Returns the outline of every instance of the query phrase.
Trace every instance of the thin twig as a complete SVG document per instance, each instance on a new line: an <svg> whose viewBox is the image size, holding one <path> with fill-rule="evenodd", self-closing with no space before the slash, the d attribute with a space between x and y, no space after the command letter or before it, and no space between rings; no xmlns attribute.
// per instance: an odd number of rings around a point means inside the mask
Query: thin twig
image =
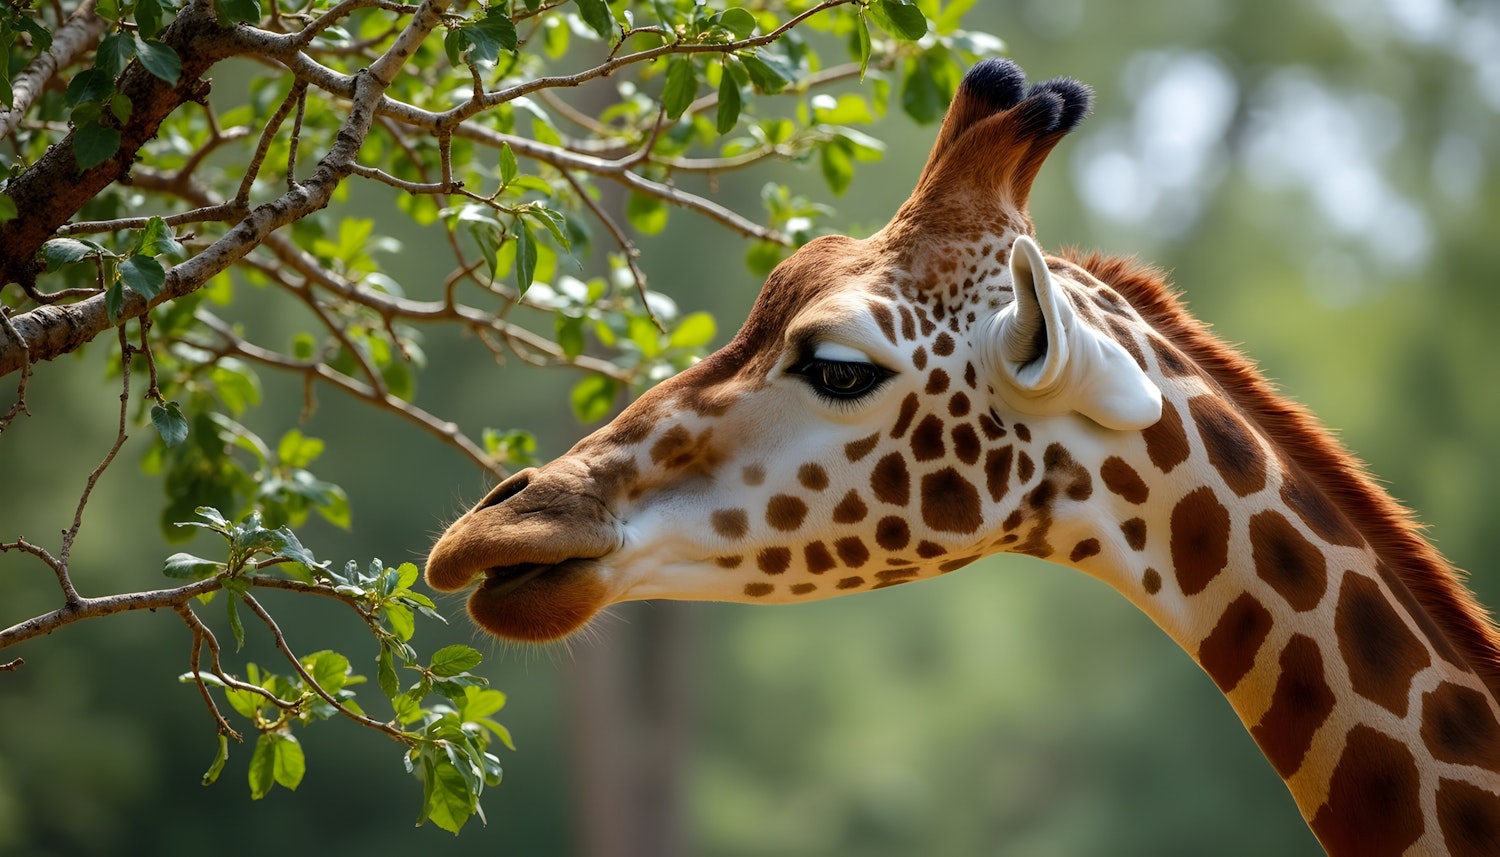
<svg viewBox="0 0 1500 857"><path fill-rule="evenodd" d="M388 723L382 723L348 709L324 689L305 668L289 646L279 626L271 616L250 593L244 593L240 598L263 622L271 632L276 646L291 664L296 672L314 692L341 714L358 723L386 734L395 740L404 744L410 744L413 739L404 732Z"/></svg>
<svg viewBox="0 0 1500 857"><path fill-rule="evenodd" d="M15 671L25 664L24 658L19 658L19 657L0 665L0 672L6 672Z"/></svg>
<svg viewBox="0 0 1500 857"><path fill-rule="evenodd" d="M26 393L32 370L29 345L16 331L9 317L10 310L0 305L0 324L12 340L20 343L23 362L15 402L11 407L0 419L0 434L4 431L17 415L23 412L30 417L31 413L26 403Z"/></svg>
<svg viewBox="0 0 1500 857"><path fill-rule="evenodd" d="M292 90L296 93L296 114L294 118L290 136L287 167L286 182L288 192L295 192L297 185L295 174L295 170L298 153L300 146L300 134L305 116L307 85L299 80Z"/></svg>
<svg viewBox="0 0 1500 857"><path fill-rule="evenodd" d="M181 213L161 216L166 225L173 226L204 222L234 222L243 218L248 211L248 207L241 199L196 209ZM133 217L104 221L82 221L63 225L57 232L62 235L91 234L145 228L151 217Z"/></svg>
<svg viewBox="0 0 1500 857"><path fill-rule="evenodd" d="M206 640L213 640L213 647L217 646L214 635L198 618L187 604L178 604L173 607L188 625L193 634L193 643L190 656L190 673L193 677L201 696L216 722L219 733L233 737L236 742L242 741L241 735L226 721L203 680L200 669L200 660L201 648Z"/></svg>
<svg viewBox="0 0 1500 857"><path fill-rule="evenodd" d="M412 194L448 194L456 192L464 186L462 182L447 181L435 183L421 183L411 182L397 178L379 169L358 164L352 164L352 174L386 184Z"/></svg>
<svg viewBox="0 0 1500 857"><path fill-rule="evenodd" d="M652 310L648 299L644 273L638 264L639 250L619 226L587 192L586 190L570 172L563 170L562 175L595 217L606 227L620 248L623 256L634 281L638 295L646 312L659 331L665 334L667 330Z"/></svg>

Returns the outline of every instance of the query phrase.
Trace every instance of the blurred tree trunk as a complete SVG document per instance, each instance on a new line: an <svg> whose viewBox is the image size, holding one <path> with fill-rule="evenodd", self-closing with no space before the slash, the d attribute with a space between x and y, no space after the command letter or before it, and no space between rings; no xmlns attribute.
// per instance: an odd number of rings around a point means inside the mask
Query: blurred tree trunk
<svg viewBox="0 0 1500 857"><path fill-rule="evenodd" d="M570 670L571 728L576 786L579 854L585 857L682 857L688 853L684 764L693 724L694 611L686 604L655 606L630 604L617 607L597 636L574 649L574 668Z"/></svg>

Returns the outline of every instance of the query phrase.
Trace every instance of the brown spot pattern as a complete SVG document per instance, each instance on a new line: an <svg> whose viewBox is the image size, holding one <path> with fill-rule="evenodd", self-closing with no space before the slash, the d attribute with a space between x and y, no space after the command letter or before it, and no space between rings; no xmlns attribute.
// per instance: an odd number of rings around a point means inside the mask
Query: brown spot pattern
<svg viewBox="0 0 1500 857"><path fill-rule="evenodd" d="M1163 401L1163 410L1161 418L1142 432L1148 455L1155 466L1164 473L1168 473L1189 457L1190 449L1180 415L1171 401Z"/></svg>
<svg viewBox="0 0 1500 857"><path fill-rule="evenodd" d="M1228 487L1240 496L1247 496L1264 488L1266 479L1266 460L1260 444L1240 417L1212 396L1202 395L1190 399L1188 405L1191 416L1196 424L1210 461L1219 472Z"/></svg>
<svg viewBox="0 0 1500 857"><path fill-rule="evenodd" d="M1000 502L1008 492L1010 471L1013 457L1013 449L1009 446L998 449L991 449L986 456L985 468L987 491L994 502Z"/></svg>
<svg viewBox="0 0 1500 857"><path fill-rule="evenodd" d="M1081 541L1074 547L1069 557L1070 561L1076 563L1088 558L1095 556L1101 552L1101 544L1097 539L1089 538Z"/></svg>
<svg viewBox="0 0 1500 857"><path fill-rule="evenodd" d="M946 392L950 384L950 378L946 372L940 368L936 368L932 370L926 385L925 392L929 395L938 395Z"/></svg>
<svg viewBox="0 0 1500 857"><path fill-rule="evenodd" d="M950 398L948 408L950 415L956 418L962 417L968 414L971 408L969 397L964 392L957 392Z"/></svg>
<svg viewBox="0 0 1500 857"><path fill-rule="evenodd" d="M1445 778L1440 780L1436 795L1437 819L1449 857L1490 857L1500 853L1500 797L1465 782Z"/></svg>
<svg viewBox="0 0 1500 857"><path fill-rule="evenodd" d="M871 480L872 491L876 498L888 504L903 506L910 501L910 478L904 458L900 454L892 453L882 458L876 465L872 473Z"/></svg>
<svg viewBox="0 0 1500 857"><path fill-rule="evenodd" d="M955 455L965 464L972 465L977 462L981 451L981 443L973 427L966 423L958 425L952 430L951 434Z"/></svg>
<svg viewBox="0 0 1500 857"><path fill-rule="evenodd" d="M1140 518L1131 518L1121 523L1120 528L1128 546L1137 551L1143 550L1146 544L1147 532L1146 522Z"/></svg>
<svg viewBox="0 0 1500 857"><path fill-rule="evenodd" d="M769 575L778 575L784 573L790 567L791 559L791 551L785 547L769 547L761 550L757 555L757 564L761 571Z"/></svg>
<svg viewBox="0 0 1500 857"><path fill-rule="evenodd" d="M1170 520L1170 547L1175 574L1182 592L1187 595L1198 595L1224 569L1228 559L1229 527L1229 513L1208 487L1200 487L1184 496L1174 507Z"/></svg>
<svg viewBox="0 0 1500 857"><path fill-rule="evenodd" d="M946 548L931 541L921 540L916 549L917 555L924 559L930 559L947 553Z"/></svg>
<svg viewBox="0 0 1500 857"><path fill-rule="evenodd" d="M735 539L743 538L748 531L748 515L744 509L722 509L714 511L710 516L711 525L716 533L724 538Z"/></svg>
<svg viewBox="0 0 1500 857"><path fill-rule="evenodd" d="M1133 504L1143 504L1149 497L1149 488L1134 468L1120 457L1112 456L1105 460L1101 468L1101 478L1108 490Z"/></svg>
<svg viewBox="0 0 1500 857"><path fill-rule="evenodd" d="M1006 432L1003 424L993 411L980 415L979 420L980 429L988 440L993 440L999 439L1005 436Z"/></svg>
<svg viewBox="0 0 1500 857"><path fill-rule="evenodd" d="M809 490L816 491L822 491L829 485L829 479L826 471L820 464L810 462L802 465L798 471L798 479L800 484Z"/></svg>
<svg viewBox="0 0 1500 857"><path fill-rule="evenodd" d="M737 555L731 556L720 556L715 558L715 562L720 568L731 569L739 567L743 562L743 556Z"/></svg>
<svg viewBox="0 0 1500 857"><path fill-rule="evenodd" d="M1044 451L1043 461L1045 472L1067 481L1062 490L1070 500L1081 502L1091 498L1093 489L1092 477L1087 469L1077 462L1063 444L1053 443Z"/></svg>
<svg viewBox="0 0 1500 857"><path fill-rule="evenodd" d="M690 462L693 456L693 447L691 433L681 424L673 426L661 435L651 447L650 454L653 463L671 468L680 467Z"/></svg>
<svg viewBox="0 0 1500 857"><path fill-rule="evenodd" d="M1243 593L1227 606L1213 629L1199 646L1197 661L1225 694L1229 693L1252 668L1258 653L1273 624L1271 613L1251 594ZM1147 582L1147 592L1155 592ZM1161 583L1157 575L1157 589ZM1154 572L1148 569L1148 578Z"/></svg>
<svg viewBox="0 0 1500 857"><path fill-rule="evenodd" d="M1421 605L1405 583L1384 561L1378 561L1376 565L1377 572L1388 589L1403 607L1408 616L1414 620L1423 634L1442 658L1465 672L1471 671L1471 667L1456 650L1446 635Z"/></svg>
<svg viewBox="0 0 1500 857"><path fill-rule="evenodd" d="M1142 583L1143 587L1147 593L1153 595L1159 592L1161 587L1162 581L1160 573L1153 568L1148 567L1143 574Z"/></svg>
<svg viewBox="0 0 1500 857"><path fill-rule="evenodd" d="M745 584L743 591L746 596L751 597L763 597L772 593L775 588L773 584L761 582L753 582Z"/></svg>
<svg viewBox="0 0 1500 857"><path fill-rule="evenodd" d="M840 579L837 583L836 588L840 590L844 590L856 588L864 584L864 578L859 576L851 576Z"/></svg>
<svg viewBox="0 0 1500 857"><path fill-rule="evenodd" d="M784 494L776 494L771 497L767 504L766 517L767 523L775 529L783 531L794 531L801 527L808 511L806 504L799 498Z"/></svg>
<svg viewBox="0 0 1500 857"><path fill-rule="evenodd" d="M861 499L856 491L850 489L835 507L832 513L834 522L842 524L849 524L856 523L864 519L868 513L867 506Z"/></svg>
<svg viewBox="0 0 1500 857"><path fill-rule="evenodd" d="M1316 734L1332 712L1336 700L1326 681L1321 653L1313 638L1296 633L1282 651L1279 662L1280 672L1270 706L1260 721L1250 732L1283 779L1289 779L1299 770Z"/></svg>
<svg viewBox="0 0 1500 857"><path fill-rule="evenodd" d="M803 595L816 590L817 585L813 583L800 583L790 586L790 592L794 595Z"/></svg>
<svg viewBox="0 0 1500 857"><path fill-rule="evenodd" d="M1422 724L1420 733L1427 747L1435 759L1462 765L1478 765L1500 773L1500 727L1484 694L1471 688L1445 682L1422 696Z"/></svg>
<svg viewBox="0 0 1500 857"><path fill-rule="evenodd" d="M761 465L757 464L746 465L742 469L742 479L744 483L749 486L758 486L764 483L765 477L765 470Z"/></svg>
<svg viewBox="0 0 1500 857"><path fill-rule="evenodd" d="M845 454L847 459L852 462L856 462L860 460L872 451L878 443L880 436L878 432L865 438L847 443L845 447Z"/></svg>
<svg viewBox="0 0 1500 857"><path fill-rule="evenodd" d="M976 487L951 467L923 476L921 484L921 495L923 520L930 529L947 532L971 533L977 530L983 523L979 496Z"/></svg>
<svg viewBox="0 0 1500 857"><path fill-rule="evenodd" d="M1019 453L1017 463L1017 475L1020 482L1024 484L1030 481L1035 472L1035 468L1033 460L1027 452L1023 451Z"/></svg>
<svg viewBox="0 0 1500 857"><path fill-rule="evenodd" d="M1415 674L1430 664L1430 655L1387 600L1374 579L1347 571L1340 589L1335 619L1335 630L1341 653L1355 691L1402 717L1406 716L1411 681Z"/></svg>
<svg viewBox="0 0 1500 857"><path fill-rule="evenodd" d="M912 433L910 443L916 461L927 461L936 459L945 455L944 430L943 422L935 415L930 414L924 417Z"/></svg>
<svg viewBox="0 0 1500 857"><path fill-rule="evenodd" d="M954 339L947 333L940 333L933 344L933 352L940 356L947 356L952 354L954 349Z"/></svg>
<svg viewBox="0 0 1500 857"><path fill-rule="evenodd" d="M834 546L839 559L849 568L858 568L864 565L870 559L870 552L861 539L857 537L851 536L836 540Z"/></svg>
<svg viewBox="0 0 1500 857"><path fill-rule="evenodd" d="M900 406L897 420L889 435L894 439L899 439L905 434L914 418L920 403L916 393L909 393Z"/></svg>
<svg viewBox="0 0 1500 857"><path fill-rule="evenodd" d="M903 519L892 516L881 518L877 525L875 538L877 543L883 548L890 551L902 550L910 541L910 528Z"/></svg>
<svg viewBox="0 0 1500 857"><path fill-rule="evenodd" d="M947 561L939 565L939 570L944 573L951 572L966 566L976 561L980 558L978 555L971 555Z"/></svg>
<svg viewBox="0 0 1500 857"><path fill-rule="evenodd" d="M1332 855L1357 855L1361 857L1398 857L1420 838L1424 830L1419 791L1420 779L1415 761L1410 751L1398 741L1364 724L1357 724L1351 731L1332 778L1328 800L1311 821L1310 826L1324 848Z"/></svg>
<svg viewBox="0 0 1500 857"><path fill-rule="evenodd" d="M815 574L822 574L836 567L837 563L826 545L820 541L814 541L804 546L804 559L810 573Z"/></svg>
<svg viewBox="0 0 1500 857"><path fill-rule="evenodd" d="M1019 440L1026 443L1031 442L1031 434L1028 426L1022 423L1017 422L1012 426Z"/></svg>
<svg viewBox="0 0 1500 857"><path fill-rule="evenodd" d="M1287 519L1275 510L1266 510L1253 515L1250 521L1250 534L1253 559L1258 577L1270 584L1296 611L1306 611L1318 606L1327 588L1326 562L1323 553L1297 531Z"/></svg>

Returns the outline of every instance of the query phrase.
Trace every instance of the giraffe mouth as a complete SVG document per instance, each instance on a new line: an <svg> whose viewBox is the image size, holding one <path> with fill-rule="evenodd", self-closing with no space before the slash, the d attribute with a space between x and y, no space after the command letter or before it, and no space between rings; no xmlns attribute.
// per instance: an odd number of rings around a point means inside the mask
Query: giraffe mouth
<svg viewBox="0 0 1500 857"><path fill-rule="evenodd" d="M480 587L491 597L507 595L522 588L548 571L563 564L522 563L514 565L490 567L484 570L485 579L480 583Z"/></svg>

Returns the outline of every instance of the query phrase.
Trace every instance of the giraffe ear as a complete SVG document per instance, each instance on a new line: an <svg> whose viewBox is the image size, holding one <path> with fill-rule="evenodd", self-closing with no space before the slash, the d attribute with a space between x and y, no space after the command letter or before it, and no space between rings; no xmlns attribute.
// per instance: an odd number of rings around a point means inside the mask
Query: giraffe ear
<svg viewBox="0 0 1500 857"><path fill-rule="evenodd" d="M1053 279L1038 245L1027 235L1019 235L1012 245L1009 263L1015 299L985 327L979 354L994 382L997 395L1013 410L1032 415L1057 415L1076 412L1111 430L1142 430L1158 421L1163 410L1160 390L1121 345L1078 318L1070 301Z"/></svg>

